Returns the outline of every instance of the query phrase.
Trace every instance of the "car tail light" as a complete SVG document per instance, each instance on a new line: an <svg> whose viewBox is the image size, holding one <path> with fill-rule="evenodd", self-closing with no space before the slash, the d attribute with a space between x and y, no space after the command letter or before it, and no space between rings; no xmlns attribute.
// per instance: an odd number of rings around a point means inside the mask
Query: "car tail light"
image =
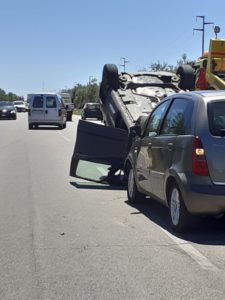
<svg viewBox="0 0 225 300"><path fill-rule="evenodd" d="M60 108L58 111L58 115L61 116L62 114L62 110Z"/></svg>
<svg viewBox="0 0 225 300"><path fill-rule="evenodd" d="M197 175L204 176L208 176L209 174L208 167L205 155L205 152L200 139L199 137L195 137L194 141L192 157L192 172Z"/></svg>

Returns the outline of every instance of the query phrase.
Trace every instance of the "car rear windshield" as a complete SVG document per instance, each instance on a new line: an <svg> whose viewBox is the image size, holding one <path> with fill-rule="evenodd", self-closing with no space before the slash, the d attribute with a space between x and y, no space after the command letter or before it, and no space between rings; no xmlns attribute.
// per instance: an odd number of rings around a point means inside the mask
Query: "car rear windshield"
<svg viewBox="0 0 225 300"><path fill-rule="evenodd" d="M217 101L209 103L208 104L208 111L209 129L211 134L215 136L225 136L225 99L222 101Z"/></svg>
<svg viewBox="0 0 225 300"><path fill-rule="evenodd" d="M100 105L98 104L87 104L87 108L94 109L99 109L100 107Z"/></svg>

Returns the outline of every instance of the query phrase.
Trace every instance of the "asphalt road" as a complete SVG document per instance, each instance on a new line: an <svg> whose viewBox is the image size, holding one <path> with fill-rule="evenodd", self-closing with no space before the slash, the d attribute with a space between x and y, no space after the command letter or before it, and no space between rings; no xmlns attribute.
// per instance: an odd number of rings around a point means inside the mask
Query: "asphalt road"
<svg viewBox="0 0 225 300"><path fill-rule="evenodd" d="M16 121L0 120L0 299L19 299L23 300L44 299L117 299L225 299L225 220L201 220L198 227L191 233L179 237L169 230L167 209L149 199L133 207L128 204L125 190L118 187L105 186L69 177L69 167L76 136L77 116L72 122L68 122L65 130L50 128L28 130L26 113L20 113Z"/></svg>

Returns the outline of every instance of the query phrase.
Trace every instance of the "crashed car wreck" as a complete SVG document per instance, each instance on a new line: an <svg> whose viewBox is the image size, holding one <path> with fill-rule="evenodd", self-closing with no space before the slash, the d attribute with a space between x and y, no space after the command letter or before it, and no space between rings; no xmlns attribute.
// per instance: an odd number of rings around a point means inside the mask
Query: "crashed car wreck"
<svg viewBox="0 0 225 300"><path fill-rule="evenodd" d="M180 91L179 84L180 78L175 74L171 72L143 72L131 73L123 72L119 74L116 64L107 64L103 67L102 80L100 87L99 100L103 116L104 125L79 120L77 131L77 136L74 151L71 162L70 171L70 176L81 178L97 182L108 182L112 183L114 178L118 178L118 170L122 170L124 162L133 140L136 134L135 126L144 124L147 117L157 104L165 97Z"/></svg>

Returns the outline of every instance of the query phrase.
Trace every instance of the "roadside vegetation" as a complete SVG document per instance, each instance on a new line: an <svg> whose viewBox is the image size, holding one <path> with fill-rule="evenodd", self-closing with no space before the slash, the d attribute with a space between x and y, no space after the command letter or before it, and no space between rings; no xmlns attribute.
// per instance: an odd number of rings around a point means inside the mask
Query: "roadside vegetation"
<svg viewBox="0 0 225 300"><path fill-rule="evenodd" d="M12 101L19 100L23 100L23 97L21 97L11 92L7 93L2 89L0 87L0 101Z"/></svg>

